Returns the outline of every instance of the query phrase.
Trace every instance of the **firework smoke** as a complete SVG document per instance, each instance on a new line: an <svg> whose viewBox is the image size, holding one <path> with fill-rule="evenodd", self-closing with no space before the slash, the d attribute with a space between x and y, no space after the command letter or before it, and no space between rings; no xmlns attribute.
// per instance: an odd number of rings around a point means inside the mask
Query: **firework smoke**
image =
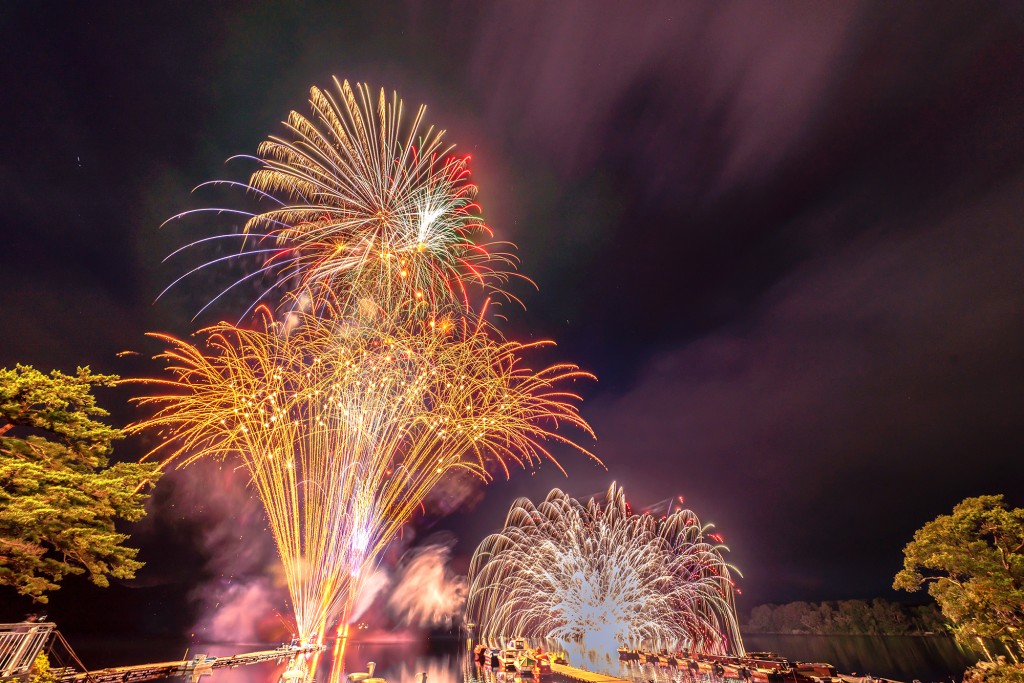
<svg viewBox="0 0 1024 683"><path fill-rule="evenodd" d="M429 545L409 551L403 561L399 576L389 597L388 608L404 625L437 626L450 622L453 617L460 615L464 607L467 589L465 577L454 575L448 567L451 555L451 543Z"/></svg>

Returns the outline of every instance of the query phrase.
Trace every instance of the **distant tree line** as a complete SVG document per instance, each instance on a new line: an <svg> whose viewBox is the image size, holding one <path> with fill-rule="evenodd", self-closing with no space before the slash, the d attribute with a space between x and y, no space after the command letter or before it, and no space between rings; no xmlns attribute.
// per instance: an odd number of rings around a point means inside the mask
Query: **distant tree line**
<svg viewBox="0 0 1024 683"><path fill-rule="evenodd" d="M845 600L814 603L800 601L777 605L767 604L754 607L743 630L750 633L806 634L825 635L917 635L929 633L949 633L946 621L936 605L904 605L880 599L875 599L869 602L862 600Z"/></svg>

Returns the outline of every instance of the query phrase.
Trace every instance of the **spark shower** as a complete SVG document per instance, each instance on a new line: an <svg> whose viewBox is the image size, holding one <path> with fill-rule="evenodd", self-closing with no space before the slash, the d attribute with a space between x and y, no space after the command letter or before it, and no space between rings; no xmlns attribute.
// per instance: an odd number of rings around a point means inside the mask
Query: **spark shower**
<svg viewBox="0 0 1024 683"><path fill-rule="evenodd" d="M346 621L364 582L432 488L453 470L468 471L486 482L493 474L555 461L550 444L567 444L596 460L592 454L555 429L568 425L591 437L594 433L578 413L579 396L566 385L591 375L568 363L531 371L523 362L525 352L550 342L524 344L504 339L490 321L487 308L492 297L515 299L503 289L516 264L505 244L486 242L491 233L480 217L466 159L442 143L443 133L423 124L424 106L407 122L398 96L373 98L368 86L335 82L334 92L311 88L312 118L290 112L284 137L272 137L260 145L248 183L214 181L241 188L267 210L203 209L182 213L172 221L205 211L245 216L243 229L198 240L180 251L223 240L241 245L233 254L208 261L177 279L233 259L259 265L221 290L206 306L252 278L269 278L270 284L241 316L247 323L220 323L200 330L197 344L160 334L169 378L147 381L159 390L138 400L154 414L131 429L160 431L163 441L154 451L166 466L184 466L200 458L225 458L242 462L264 507L283 564L300 637L308 639Z"/></svg>
<svg viewBox="0 0 1024 683"><path fill-rule="evenodd" d="M554 488L538 506L521 497L511 507L503 530L486 538L478 547L471 561L466 619L484 639L498 641L510 636L557 639L563 645L608 655L622 645L723 654L744 652L736 616L732 567L723 560L724 547L690 509L678 509L662 518L630 512L623 489L612 483L603 505L593 499L583 503Z"/></svg>

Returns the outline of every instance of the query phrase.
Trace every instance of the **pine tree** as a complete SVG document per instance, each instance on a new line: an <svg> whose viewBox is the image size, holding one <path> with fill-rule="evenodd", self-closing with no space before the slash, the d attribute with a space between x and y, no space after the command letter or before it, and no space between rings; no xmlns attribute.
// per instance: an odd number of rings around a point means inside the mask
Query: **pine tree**
<svg viewBox="0 0 1024 683"><path fill-rule="evenodd" d="M96 405L92 389L116 384L117 376L93 374L88 367L78 369L74 376L55 371L46 375L29 366L18 365L13 369L0 369L0 585L10 586L39 602L47 602L46 592L55 590L66 575L87 573L93 584L109 586L109 578L130 579L143 564L135 559L138 551L123 544L129 537L115 530L115 519L135 521L144 516L145 489L159 478L156 464L124 462L108 465L113 442L124 437L124 433L97 420L109 414Z"/></svg>
<svg viewBox="0 0 1024 683"><path fill-rule="evenodd" d="M925 586L954 626L954 632L960 640L968 644L978 638L993 638L1002 641L1007 648L1024 654L1024 509L1009 509L1000 494L966 499L954 507L952 514L940 516L919 529L904 551L904 569L895 576L894 588L913 592Z"/></svg>

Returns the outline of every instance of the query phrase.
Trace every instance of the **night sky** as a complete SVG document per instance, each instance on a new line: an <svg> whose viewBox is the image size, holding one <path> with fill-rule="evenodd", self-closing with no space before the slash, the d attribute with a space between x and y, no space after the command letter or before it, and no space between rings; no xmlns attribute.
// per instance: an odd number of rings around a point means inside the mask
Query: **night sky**
<svg viewBox="0 0 1024 683"><path fill-rule="evenodd" d="M20 363L69 371L79 364L132 377L157 374L149 330L185 334L232 312L224 307L190 321L224 272L193 280L154 303L159 292L184 271L161 259L210 225L160 225L168 216L215 201L190 189L216 177L244 180L246 168L223 163L230 155L251 153L293 108L305 113L308 88L336 76L398 91L409 106L421 103L460 151L471 154L485 217L499 238L516 242L522 269L540 288L517 287L527 310L505 307L510 337L557 339L553 358L577 362L600 379L581 390L607 472L566 451L567 480L549 466L491 485L474 505L421 526L456 532L456 565L501 521L516 495L542 498L553 485L584 497L618 480L639 507L678 495L723 535L742 574L740 610L771 601L886 597L913 531L967 496L1004 492L1014 506L1024 503L1024 13L1016 2L897 3L559 2L7 3L3 11L0 291L4 294L0 368ZM196 616L196 586L220 571L207 530L253 513L247 491L216 499L223 470L176 473L157 488L150 517L134 531L149 564L135 581L103 592L76 580L54 596L50 615L80 626L83 606L113 606L109 620L156 632L186 628ZM136 417L122 388L100 396L121 426ZM257 529L228 550L252 553L250 569L270 561ZM138 457L141 444L122 444L117 456ZM143 356L116 358L126 348Z"/></svg>

